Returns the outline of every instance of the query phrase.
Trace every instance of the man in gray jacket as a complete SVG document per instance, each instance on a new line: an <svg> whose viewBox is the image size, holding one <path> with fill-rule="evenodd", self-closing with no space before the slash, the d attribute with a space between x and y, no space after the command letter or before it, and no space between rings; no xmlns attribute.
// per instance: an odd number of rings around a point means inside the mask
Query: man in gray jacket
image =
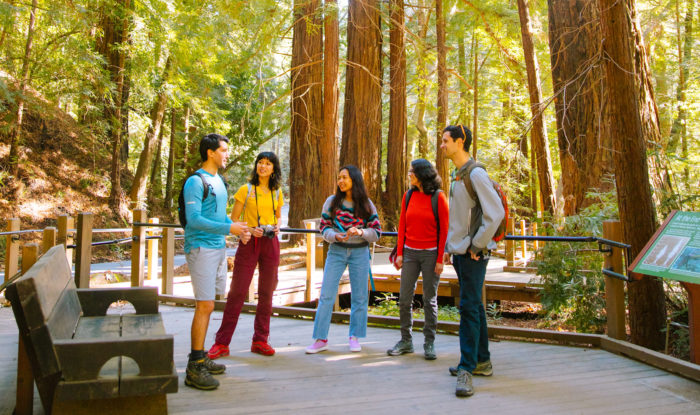
<svg viewBox="0 0 700 415"><path fill-rule="evenodd" d="M450 373L457 376L456 395L464 397L473 395L472 375L490 376L493 372L488 347L488 336L485 312L482 302L482 293L486 270L491 250L496 249L496 242L492 240L505 214L501 201L485 169L471 166L475 163L469 152L472 140L471 131L462 125L450 125L443 130L441 147L456 168L450 190L449 201L450 211L444 263L448 264L452 262L459 278L460 288L460 327L459 331L461 358L458 366L449 368ZM469 179L477 199L471 196L464 181Z"/></svg>

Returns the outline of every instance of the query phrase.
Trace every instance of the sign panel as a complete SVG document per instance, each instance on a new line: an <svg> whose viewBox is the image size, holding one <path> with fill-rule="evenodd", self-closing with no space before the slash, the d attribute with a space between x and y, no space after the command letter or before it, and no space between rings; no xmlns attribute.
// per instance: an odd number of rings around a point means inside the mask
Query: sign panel
<svg viewBox="0 0 700 415"><path fill-rule="evenodd" d="M700 284L700 212L690 212L674 211L665 221L630 267L633 272L686 282Z"/></svg>

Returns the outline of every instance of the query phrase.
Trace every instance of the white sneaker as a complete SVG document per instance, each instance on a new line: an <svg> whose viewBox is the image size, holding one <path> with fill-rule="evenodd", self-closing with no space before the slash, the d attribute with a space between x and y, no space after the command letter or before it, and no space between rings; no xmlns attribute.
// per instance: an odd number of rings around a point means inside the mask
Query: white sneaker
<svg viewBox="0 0 700 415"><path fill-rule="evenodd" d="M324 351L328 349L328 344L327 340L316 340L314 343L306 348L306 354L313 354L318 353Z"/></svg>

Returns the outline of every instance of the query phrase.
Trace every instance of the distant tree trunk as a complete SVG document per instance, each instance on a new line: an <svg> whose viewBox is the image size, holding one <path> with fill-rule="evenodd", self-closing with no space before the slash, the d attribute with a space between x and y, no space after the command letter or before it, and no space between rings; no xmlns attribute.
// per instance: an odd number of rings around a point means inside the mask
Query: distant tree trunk
<svg viewBox="0 0 700 415"><path fill-rule="evenodd" d="M527 0L518 0L518 7L520 19L524 56L526 64L531 111L533 116L531 134L533 156L536 160L538 180L543 202L543 210L553 215L555 211L554 183L552 171L552 165L545 126L543 120L543 108L541 108L541 99L539 67L533 44Z"/></svg>
<svg viewBox="0 0 700 415"><path fill-rule="evenodd" d="M337 4L337 0L326 0L327 11L324 17L324 50L323 65L324 75L323 104L324 116L323 120L324 126L324 136L322 137L320 149L321 164L319 192L323 195L331 194L335 191L338 163L338 100L339 92L338 81L339 59L339 28Z"/></svg>
<svg viewBox="0 0 700 415"><path fill-rule="evenodd" d="M430 16L432 9L425 6L425 0L420 0L419 7L415 12L420 25L420 32L416 44L416 75L418 79L418 87L417 100L414 115L414 121L418 134L418 154L420 158L428 158L428 132L425 123L425 119L427 92L427 84L426 80L428 76L426 65L426 46L425 42L429 28Z"/></svg>
<svg viewBox="0 0 700 415"><path fill-rule="evenodd" d="M604 50L610 112L610 131L613 138L613 153L620 217L623 229L624 241L632 246L629 260L636 257L652 236L657 226L651 195L641 115L642 103L639 98L634 58L635 41L634 24L636 6L634 0L599 0ZM631 338L633 343L657 350L663 348L664 342L663 330L666 317L664 289L660 278L645 277L638 281L628 284Z"/></svg>
<svg viewBox="0 0 700 415"><path fill-rule="evenodd" d="M401 197L406 190L407 156L406 152L407 148L406 83L406 58L404 42L404 5L403 0L391 0L390 7L390 106L390 116L387 141L387 165L386 188L383 200L385 229L398 229L398 222L401 206Z"/></svg>
<svg viewBox="0 0 700 415"><path fill-rule="evenodd" d="M162 124L158 137L156 150L154 156L153 166L151 170L149 190L148 191L147 198L149 201L149 207L154 208L158 203L158 202L162 197L162 180L161 176L162 154L162 147L165 127Z"/></svg>
<svg viewBox="0 0 700 415"><path fill-rule="evenodd" d="M324 140L323 77L322 48L323 38L321 17L319 12L320 0L294 0L294 26L292 50L291 91L290 166L290 203L289 224L293 227L302 227L302 220L319 216L323 201L327 195L320 192L321 189L310 190L309 185L313 183L319 184L322 165L320 150Z"/></svg>
<svg viewBox="0 0 700 415"><path fill-rule="evenodd" d="M169 79L172 65L171 57L167 58L162 77L162 81L158 89L159 92L151 109L150 114L151 124L148 129L144 141L144 146L139 159L130 194L130 198L133 206L137 206L144 201L144 196L152 162L157 139L160 133L164 114L168 96L164 88Z"/></svg>
<svg viewBox="0 0 700 415"><path fill-rule="evenodd" d="M439 175L442 178L445 188L449 188L449 166L443 150L440 145L442 138L442 130L448 125L447 121L448 101L446 58L445 31L445 17L442 0L436 0L436 21L437 43L437 69L438 81L437 104L437 135L435 144L436 148L436 168Z"/></svg>
<svg viewBox="0 0 700 415"><path fill-rule="evenodd" d="M9 19L3 26L0 35L0 51L5 52L3 48L4 42L6 40L7 36L8 29L13 30L16 21L13 14L13 18ZM9 6L14 7L16 2L15 0L6 1Z"/></svg>
<svg viewBox="0 0 700 415"><path fill-rule="evenodd" d="M185 104L185 110L183 118L183 137L181 151L182 149L181 164L180 169L187 172L188 161L191 157L195 157L189 151L189 132L190 124L189 126L190 118L190 106Z"/></svg>
<svg viewBox="0 0 700 415"><path fill-rule="evenodd" d="M129 55L125 55L125 67L123 91L122 95L121 126L122 126L121 137L120 162L124 171L129 171L128 165L129 149L129 99L131 87L131 59ZM127 38L129 44L133 43L130 36Z"/></svg>
<svg viewBox="0 0 700 415"><path fill-rule="evenodd" d="M175 157L176 135L176 112L175 108L171 108L171 114L170 112L171 122L169 149L166 183L166 187L164 205L164 209L169 212L173 206L173 189L174 173Z"/></svg>
<svg viewBox="0 0 700 415"><path fill-rule="evenodd" d="M123 43L128 42L130 21L128 14L130 9L130 0L119 0L114 8L107 8L101 22L101 36L96 39L97 51L104 56L110 76L110 80L114 89L104 98L104 117L108 124L107 133L111 142L112 154L110 178L112 184L109 197L109 205L113 212L119 214L122 194L121 181L121 154L123 129L122 122L122 112L127 106L124 101L125 78L127 53Z"/></svg>
<svg viewBox="0 0 700 415"><path fill-rule="evenodd" d="M577 214L580 209L595 201L586 199L586 193L592 190L608 190L610 186L606 186L602 179L611 173L610 135L604 131L606 124L601 114L605 114L605 77L603 69L599 64L601 37L598 21L600 13L596 3L584 0L549 0L549 33L553 84L556 97L555 104L559 150L562 169L563 196L565 201L563 211L566 216Z"/></svg>
<svg viewBox="0 0 700 415"><path fill-rule="evenodd" d="M464 79L468 79L467 69L466 52L464 32L459 30L457 34L458 48L458 74ZM459 82L459 94L460 98L459 105L459 113L457 122L460 124L467 125L469 124L468 117L468 106L467 102L468 96L468 88L463 82Z"/></svg>
<svg viewBox="0 0 700 415"><path fill-rule="evenodd" d="M472 39L472 47L474 60L473 81L472 79L473 87L473 115L472 138L471 156L475 159L477 158L477 143L478 121L478 87L479 89L478 80L479 67L478 50L478 41L475 35Z"/></svg>
<svg viewBox="0 0 700 415"><path fill-rule="evenodd" d="M30 59L36 18L37 0L33 0L32 3L25 47L25 51L22 62L22 67L20 79L20 87L18 93L16 118L16 122L11 134L9 157L10 169L11 174L15 183L15 189L18 189L19 180L18 176L19 170L19 150L21 138L21 133L25 100L24 95L26 89L30 82Z"/></svg>
<svg viewBox="0 0 700 415"><path fill-rule="evenodd" d="M689 75L689 67L691 64L691 60L693 40L692 24L693 20L693 10L694 0L689 0L684 22L684 41L681 37L680 22L678 22L677 29L677 35L679 62L679 79L676 94L676 98L678 109L677 115L673 122L671 132L671 141L669 147L671 151L676 151L680 143L681 148L681 155L686 161L686 165L684 169L684 178L687 187L689 179L687 138L686 117L686 96L687 82ZM676 0L676 6L677 20L680 20L678 11L680 0Z"/></svg>
<svg viewBox="0 0 700 415"><path fill-rule="evenodd" d="M348 53L346 71L346 86L340 158L340 165L352 164L357 166L363 174L369 194L373 201L377 202L381 185L377 180L378 170L379 147L381 140L381 74L380 69L381 47L381 34L379 4L378 0L350 0L348 12L347 45Z"/></svg>

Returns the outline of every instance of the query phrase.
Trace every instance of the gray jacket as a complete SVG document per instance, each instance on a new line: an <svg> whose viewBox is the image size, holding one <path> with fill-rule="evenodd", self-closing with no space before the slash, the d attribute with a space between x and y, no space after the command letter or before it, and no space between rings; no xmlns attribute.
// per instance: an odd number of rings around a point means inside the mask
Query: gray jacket
<svg viewBox="0 0 700 415"><path fill-rule="evenodd" d="M475 253L495 249L497 245L492 239L505 215L504 208L498 195L494 189L491 181L486 171L482 168L474 168L470 175L473 187L479 200L479 204L471 198L462 180L453 180L451 187L449 201L450 210L449 217L449 224L445 252L460 255L465 254L469 248ZM459 169L466 169L467 163Z"/></svg>

